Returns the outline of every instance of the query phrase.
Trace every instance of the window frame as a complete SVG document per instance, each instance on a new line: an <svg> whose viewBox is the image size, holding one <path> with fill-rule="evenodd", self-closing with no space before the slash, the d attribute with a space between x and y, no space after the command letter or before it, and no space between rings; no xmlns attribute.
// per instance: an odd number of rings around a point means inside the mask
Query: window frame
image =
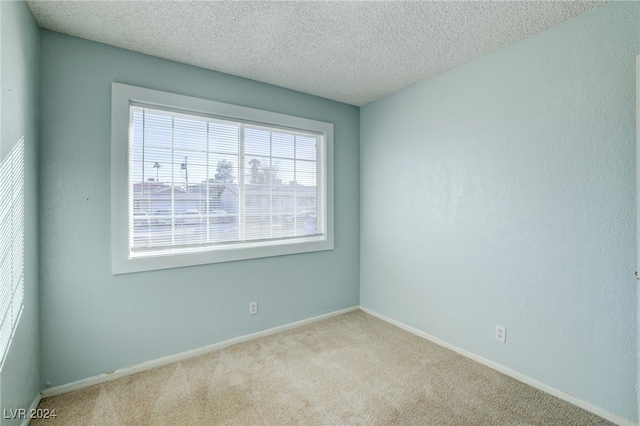
<svg viewBox="0 0 640 426"><path fill-rule="evenodd" d="M333 124L315 120L204 99L113 82L112 86L111 171L111 204L112 274L120 274L181 267L329 250L334 249L333 200ZM323 172L324 182L322 192L326 229L323 239L301 237L289 240L285 243L263 242L250 242L196 249L190 253L182 249L147 256L131 255L130 240L130 230L129 145L130 104L143 104L147 106L173 110L188 114L199 114L287 129L294 129L321 135L323 141L318 159L319 173Z"/></svg>

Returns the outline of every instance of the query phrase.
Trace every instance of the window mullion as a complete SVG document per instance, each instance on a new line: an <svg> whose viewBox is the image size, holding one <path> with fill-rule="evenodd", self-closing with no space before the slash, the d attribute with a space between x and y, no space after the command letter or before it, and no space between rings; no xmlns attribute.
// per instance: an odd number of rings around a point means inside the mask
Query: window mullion
<svg viewBox="0 0 640 426"><path fill-rule="evenodd" d="M324 212L326 211L326 205L319 206L318 203L326 203L326 192L324 187L324 183L326 180L326 166L324 146L324 140L320 143L320 138L316 136L315 140L316 156L315 160L316 174L316 207L317 223L322 224L322 231L323 235L326 231L326 216Z"/></svg>
<svg viewBox="0 0 640 426"><path fill-rule="evenodd" d="M210 229L210 214L211 210L210 203L210 162L209 164L210 156L210 123L211 122L207 121L206 151L206 182L205 186L206 190L205 211L206 223L206 242L209 243L211 242Z"/></svg>
<svg viewBox="0 0 640 426"><path fill-rule="evenodd" d="M294 183L298 181L296 173L297 157L297 136L294 136L294 157L293 161L294 165ZM294 188L294 193L293 197L294 201L294 207L293 205L294 214L297 215L298 208L297 189L297 184ZM297 222L296 220L295 229L295 233L297 236L298 231L297 226Z"/></svg>
<svg viewBox="0 0 640 426"><path fill-rule="evenodd" d="M239 173L238 180L239 184L238 191L238 219L239 241L245 241L246 235L245 223L246 221L246 214L245 210L246 206L245 199L246 192L245 183L245 146L244 142L245 136L245 129L244 124L240 124L239 129Z"/></svg>
<svg viewBox="0 0 640 426"><path fill-rule="evenodd" d="M269 182L269 238L273 238L273 170L274 172L273 163L273 133L269 132L270 147L269 158L270 165Z"/></svg>
<svg viewBox="0 0 640 426"><path fill-rule="evenodd" d="M173 116L171 119L171 161L172 179L170 192L171 194L171 198L169 215L171 230L171 245L174 246L175 244L175 222L174 218L175 204L175 182L176 184L175 175L175 145L174 147L175 139L175 119Z"/></svg>

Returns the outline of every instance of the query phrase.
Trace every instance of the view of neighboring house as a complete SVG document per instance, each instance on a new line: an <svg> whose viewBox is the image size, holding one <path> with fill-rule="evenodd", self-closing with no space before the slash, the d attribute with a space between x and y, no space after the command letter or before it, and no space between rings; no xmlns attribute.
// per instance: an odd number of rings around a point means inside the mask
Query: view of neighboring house
<svg viewBox="0 0 640 426"><path fill-rule="evenodd" d="M210 214L222 211L232 217L237 215L240 201L243 196L247 214L266 215L277 219L281 219L304 211L316 211L317 188L293 183L287 185L278 183L270 185L262 184L246 184L242 187L235 183L205 182L195 185L189 186L187 191L183 186L174 186L153 180L142 183L135 183L133 193L134 213L146 213L150 216L158 213L169 214L172 210L175 214L182 215L189 211L197 211L202 214Z"/></svg>

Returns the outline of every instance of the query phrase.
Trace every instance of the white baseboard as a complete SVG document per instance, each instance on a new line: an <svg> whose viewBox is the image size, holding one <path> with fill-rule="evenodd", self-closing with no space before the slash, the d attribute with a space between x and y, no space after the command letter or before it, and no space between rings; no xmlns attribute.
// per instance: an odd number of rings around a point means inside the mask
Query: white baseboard
<svg viewBox="0 0 640 426"><path fill-rule="evenodd" d="M633 422L611 413L603 409L543 383L489 360L401 322L390 318L363 306L354 306L314 317L275 327L247 335L234 338L195 349L141 363L67 384L47 389L37 396L30 408L36 409L41 398L57 395L81 389L175 362L185 360L221 349L235 344L293 329L332 317L360 309L369 314L386 322L448 349L533 387L588 411L620 426L638 426ZM29 421L25 420L21 426L27 426Z"/></svg>
<svg viewBox="0 0 640 426"><path fill-rule="evenodd" d="M375 317L434 343L438 345L451 350L470 359L542 391L563 400L621 426L636 426L636 423L611 413L603 409L555 388L512 370L502 365L451 344L443 340L396 320L390 318L368 308L360 306L361 310Z"/></svg>
<svg viewBox="0 0 640 426"><path fill-rule="evenodd" d="M54 387L44 390L41 394L43 398L78 390L126 376L179 361L185 360L208 353L239 343L278 333L296 328L332 317L358 310L359 306L354 306L325 314L249 334L180 353L159 358L116 370L63 385Z"/></svg>
<svg viewBox="0 0 640 426"><path fill-rule="evenodd" d="M37 409L42 397L40 393L38 393L28 409L27 413L30 413ZM27 418L22 421L21 426L28 426L30 422L30 420L27 415Z"/></svg>

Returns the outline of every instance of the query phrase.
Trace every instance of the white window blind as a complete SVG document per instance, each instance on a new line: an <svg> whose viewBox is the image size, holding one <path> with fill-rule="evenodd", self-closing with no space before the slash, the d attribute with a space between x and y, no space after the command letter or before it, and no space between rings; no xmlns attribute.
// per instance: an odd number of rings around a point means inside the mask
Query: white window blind
<svg viewBox="0 0 640 426"><path fill-rule="evenodd" d="M318 173L318 158L323 136L307 132L184 113L132 104L130 108L129 159L129 191L131 195L130 238L132 256L166 252L209 249L246 243L281 244L299 239L322 238L325 231L325 221L323 211L324 177Z"/></svg>
<svg viewBox="0 0 640 426"><path fill-rule="evenodd" d="M24 141L22 138L9 153L0 166L0 348L1 364L3 364L22 310L24 293Z"/></svg>

